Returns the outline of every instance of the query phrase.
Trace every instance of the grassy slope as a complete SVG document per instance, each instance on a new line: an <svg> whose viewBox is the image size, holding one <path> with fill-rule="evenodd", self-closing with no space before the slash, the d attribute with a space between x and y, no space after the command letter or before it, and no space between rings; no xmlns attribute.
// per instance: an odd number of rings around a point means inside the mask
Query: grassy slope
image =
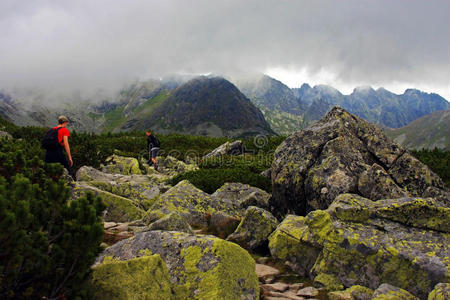
<svg viewBox="0 0 450 300"><path fill-rule="evenodd" d="M386 134L408 149L432 149L436 147L441 149L450 150L450 110L445 111L438 111L418 119L404 127L396 129L387 129Z"/></svg>
<svg viewBox="0 0 450 300"><path fill-rule="evenodd" d="M270 125L273 130L277 133L283 135L288 135L298 130L307 127L304 121L303 116L296 115L281 111L277 110L272 110L259 106L258 108L261 110L266 120Z"/></svg>
<svg viewBox="0 0 450 300"><path fill-rule="evenodd" d="M106 120L104 127L103 132L111 132L116 128L118 127L126 121L126 117L123 113L124 107L116 107L115 109L105 113L104 116Z"/></svg>

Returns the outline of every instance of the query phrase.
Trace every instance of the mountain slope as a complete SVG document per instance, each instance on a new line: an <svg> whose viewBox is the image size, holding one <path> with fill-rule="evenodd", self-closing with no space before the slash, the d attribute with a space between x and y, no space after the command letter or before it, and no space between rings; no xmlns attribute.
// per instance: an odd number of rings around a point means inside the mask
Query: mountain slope
<svg viewBox="0 0 450 300"><path fill-rule="evenodd" d="M149 111L145 118L133 118L119 129L125 130L151 128L158 132L164 133L175 132L199 135L222 136L245 136L259 134L272 134L273 132L260 110L255 107L231 82L219 77L198 77L180 86L163 97L159 104ZM137 114L143 113L138 107Z"/></svg>
<svg viewBox="0 0 450 300"><path fill-rule="evenodd" d="M296 115L302 114L306 110L306 105L300 102L292 90L281 82L266 75L262 75L256 78L241 80L237 80L235 83L238 88L256 105L262 107L272 110L277 110Z"/></svg>
<svg viewBox="0 0 450 300"><path fill-rule="evenodd" d="M355 88L351 95L344 95L330 86L320 85L313 88L305 84L299 89L295 89L295 94L299 97L299 101L305 103L311 103L306 114L313 114L314 118L309 119L320 119L333 106L339 106L360 117L372 123L391 128L398 128L404 126L417 119L438 110L445 110L450 109L450 103L440 96L432 93L430 94L415 90L406 90L404 94L398 95L390 92L382 88L375 90L370 87L363 87ZM324 104L317 106L318 111L311 108L311 106L318 98L329 105L327 110ZM306 120L308 118L305 113Z"/></svg>
<svg viewBox="0 0 450 300"><path fill-rule="evenodd" d="M424 148L428 149L432 149L436 147L441 149L450 150L450 110L444 111L437 111L431 114L422 117L412 122L408 125L404 127L396 129L385 129L386 134L405 147L409 149L420 149Z"/></svg>

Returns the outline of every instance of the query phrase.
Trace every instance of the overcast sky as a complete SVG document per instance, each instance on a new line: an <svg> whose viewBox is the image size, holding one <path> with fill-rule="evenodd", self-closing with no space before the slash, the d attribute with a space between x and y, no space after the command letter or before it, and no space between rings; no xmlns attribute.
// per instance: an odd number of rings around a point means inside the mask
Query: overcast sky
<svg viewBox="0 0 450 300"><path fill-rule="evenodd" d="M100 88L119 88L131 80L155 78L171 73L197 74L214 73L234 76L255 72L264 72L295 88L306 82L312 84L329 84L349 94L355 86L363 85L382 86L401 94L405 88L412 87L440 94L450 101L450 1L416 0L332 0L326 1L278 0L236 0L222 1L200 0L69 0L0 0L0 89L15 86L35 86L85 89Z"/></svg>

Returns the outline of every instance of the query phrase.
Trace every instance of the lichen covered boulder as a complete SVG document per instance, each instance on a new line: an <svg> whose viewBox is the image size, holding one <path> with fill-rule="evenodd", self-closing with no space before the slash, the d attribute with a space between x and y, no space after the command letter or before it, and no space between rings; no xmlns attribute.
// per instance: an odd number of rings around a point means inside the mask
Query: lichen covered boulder
<svg viewBox="0 0 450 300"><path fill-rule="evenodd" d="M428 297L428 300L446 300L450 299L450 283L438 283L430 293Z"/></svg>
<svg viewBox="0 0 450 300"><path fill-rule="evenodd" d="M197 170L200 168L194 163L186 163L173 157L169 155L166 157L158 156L157 161L158 167L157 172L164 174L171 177L184 173ZM153 167L150 166L146 168L148 173L155 173Z"/></svg>
<svg viewBox="0 0 450 300"><path fill-rule="evenodd" d="M310 213L305 217L288 216L269 238L269 246L273 256L296 262L298 270L305 270L306 274L314 278L314 283L322 284L330 290L330 286L337 288L340 284L344 287L361 285L375 290L381 283L388 283L408 291L420 298L425 298L437 283L450 281L450 251L448 247L450 243L450 236L448 232L449 208L437 205L432 199L408 198L385 200L374 202L359 196L346 194L338 197L328 210L317 210ZM305 258L304 253L311 255Z"/></svg>
<svg viewBox="0 0 450 300"><path fill-rule="evenodd" d="M246 249L255 249L264 245L267 241L269 236L276 228L279 223L277 219L272 214L265 210L254 206L249 206L246 211L244 217L234 233L228 236L227 240L237 243Z"/></svg>
<svg viewBox="0 0 450 300"><path fill-rule="evenodd" d="M436 193L445 192L443 181L427 167L386 136L382 130L355 116L350 114L342 108L335 107L321 120L313 125L290 136L277 148L271 170L273 193L270 204L275 209L278 216L283 216L288 213L294 213L298 215L304 215L310 211L318 209L326 209L338 195L345 193L361 194L372 200L409 196L422 197L430 187L434 187Z"/></svg>
<svg viewBox="0 0 450 300"><path fill-rule="evenodd" d="M13 138L12 135L7 132L3 131L0 131L0 139L3 138L7 139L11 139Z"/></svg>
<svg viewBox="0 0 450 300"><path fill-rule="evenodd" d="M418 298L407 291L403 289L393 286L389 284L383 284L374 291L374 293L372 299L375 300L397 299L400 300L419 300L419 298Z"/></svg>
<svg viewBox="0 0 450 300"><path fill-rule="evenodd" d="M221 201L213 200L210 195L197 188L188 181L187 180L183 180L158 198L149 210L144 220L149 224L171 213L175 212L182 216L187 223L196 228L209 228L209 221L212 215L217 214L228 216L234 218L240 215L240 211L236 211L228 204ZM220 227L216 229L220 232Z"/></svg>
<svg viewBox="0 0 450 300"><path fill-rule="evenodd" d="M163 299L173 299L170 279L167 267L159 255L146 255L123 261L110 257L106 257L102 263L93 268L91 283L92 281L95 299L115 300L128 299L152 299L156 300Z"/></svg>
<svg viewBox="0 0 450 300"><path fill-rule="evenodd" d="M102 167L102 171L106 173L117 174L127 175L138 174L143 174L139 167L139 163L137 159L132 157L125 157L114 154L105 159L106 165Z"/></svg>
<svg viewBox="0 0 450 300"><path fill-rule="evenodd" d="M292 215L287 215L285 219L281 222L273 233L269 237L269 247L272 257L284 261L290 262L291 268L302 276L311 276L310 272L318 257L321 251L321 247L319 245L315 246L305 241L308 233L308 228L305 222L305 217Z"/></svg>
<svg viewBox="0 0 450 300"><path fill-rule="evenodd" d="M328 293L328 298L331 300L371 300L374 292L373 290L359 285L355 285L343 291L336 291Z"/></svg>
<svg viewBox="0 0 450 300"><path fill-rule="evenodd" d="M75 182L71 192L71 198L74 199L78 198L82 196L87 192L90 192L97 196L101 197L102 201L107 207L103 215L103 220L107 222L128 222L140 219L145 215L145 210L137 206L135 202L127 198L120 196L114 194L100 189L90 185L85 182Z"/></svg>
<svg viewBox="0 0 450 300"><path fill-rule="evenodd" d="M271 195L266 192L265 191L247 184L237 183L226 183L218 189L211 195L213 199L218 199L221 201L229 203L235 207L235 209L245 209L250 206L256 206L262 208L268 208L269 202Z"/></svg>
<svg viewBox="0 0 450 300"><path fill-rule="evenodd" d="M127 261L150 254L159 254L167 266L170 277L174 299L259 299L259 285L255 270L255 263L252 257L243 249L237 245L212 236L195 235L178 232L156 231L140 232L134 237L120 242L108 248L104 252L97 260L96 264L100 264L106 259L115 259Z"/></svg>
<svg viewBox="0 0 450 300"><path fill-rule="evenodd" d="M243 153L243 144L241 140L237 140L233 142L227 142L223 144L204 156L203 159L205 159L222 156L223 155L239 155Z"/></svg>
<svg viewBox="0 0 450 300"><path fill-rule="evenodd" d="M146 210L150 207L158 196L168 190L171 186L166 183L167 177L159 175L131 175L113 174L105 173L88 166L83 166L77 171L76 175L77 181L82 182L86 184L116 195L127 198L133 201L135 205Z"/></svg>
<svg viewBox="0 0 450 300"><path fill-rule="evenodd" d="M148 230L158 230L173 231L177 231L189 233L193 233L192 229L188 223L177 213L172 213L154 222L148 226Z"/></svg>

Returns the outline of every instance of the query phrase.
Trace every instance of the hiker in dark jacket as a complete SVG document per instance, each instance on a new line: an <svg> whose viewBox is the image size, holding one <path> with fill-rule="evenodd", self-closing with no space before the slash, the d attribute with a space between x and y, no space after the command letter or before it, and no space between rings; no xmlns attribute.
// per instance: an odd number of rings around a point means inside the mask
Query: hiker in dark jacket
<svg viewBox="0 0 450 300"><path fill-rule="evenodd" d="M69 130L67 129L68 121L67 117L63 116L58 116L58 125L50 130L57 130L58 146L46 149L44 161L47 163L60 163L67 169L70 175L70 168L73 164L68 139L70 136ZM67 155L67 159L63 152L63 148Z"/></svg>
<svg viewBox="0 0 450 300"><path fill-rule="evenodd" d="M147 148L149 152L149 157L148 164L151 166L153 164L156 171L158 168L156 158L158 152L160 148L160 143L156 136L152 135L151 131L149 129L146 133L147 137Z"/></svg>

